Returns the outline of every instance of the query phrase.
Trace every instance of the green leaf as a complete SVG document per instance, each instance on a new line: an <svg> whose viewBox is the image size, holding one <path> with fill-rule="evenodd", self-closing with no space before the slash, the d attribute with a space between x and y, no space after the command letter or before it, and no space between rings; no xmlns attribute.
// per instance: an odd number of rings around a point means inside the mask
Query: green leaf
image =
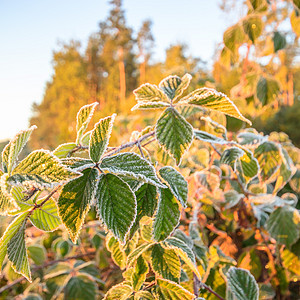
<svg viewBox="0 0 300 300"><path fill-rule="evenodd" d="M28 214L27 212L24 212L14 219L8 226L2 236L0 240L0 270L7 252L7 246L9 242L12 238L19 230L25 223L26 218Z"/></svg>
<svg viewBox="0 0 300 300"><path fill-rule="evenodd" d="M165 108L170 106L170 104L165 102L154 102L144 101L140 101L133 107L132 107L131 111L137 110L154 109Z"/></svg>
<svg viewBox="0 0 300 300"><path fill-rule="evenodd" d="M254 151L254 155L257 160L259 164L260 168L259 176L263 182L268 183L273 180L272 179L272 175L276 173L276 172L279 168L282 160L280 151L279 147L275 143L267 141L258 146Z"/></svg>
<svg viewBox="0 0 300 300"><path fill-rule="evenodd" d="M272 103L277 97L280 91L280 85L278 81L274 79L270 78L260 77L256 87L256 95L258 99L259 99L263 106Z"/></svg>
<svg viewBox="0 0 300 300"><path fill-rule="evenodd" d="M81 174L70 170L61 164L59 160L51 153L45 150L35 150L24 159L23 159L13 171L11 175L7 180L10 184L15 185L25 184L27 182L33 183L33 184L50 186L55 183L59 183L68 181L77 177Z"/></svg>
<svg viewBox="0 0 300 300"><path fill-rule="evenodd" d="M226 275L227 279L228 286L227 287L227 295L229 294L233 295L233 299L242 300L258 300L259 294L259 289L254 277L253 276L248 270L246 270L234 267L231 267L227 273Z"/></svg>
<svg viewBox="0 0 300 300"><path fill-rule="evenodd" d="M43 206L37 209L35 209L29 218L33 225L41 230L46 231L53 231L57 229L57 228L61 223L58 213L56 203L53 199L49 199ZM37 201L37 205L44 201L45 198L42 198Z"/></svg>
<svg viewBox="0 0 300 300"><path fill-rule="evenodd" d="M168 97L168 98L172 100L173 103L177 103L178 99L188 87L192 78L192 76L191 75L187 73L181 78L177 76L169 76L164 79L160 82L159 87Z"/></svg>
<svg viewBox="0 0 300 300"><path fill-rule="evenodd" d="M150 243L146 242L138 247L132 252L128 255L127 262L127 267L129 267L133 265L141 255L155 245L155 243Z"/></svg>
<svg viewBox="0 0 300 300"><path fill-rule="evenodd" d="M40 245L32 245L28 247L28 256L33 260L36 265L42 265L45 261L47 257L46 251L44 247Z"/></svg>
<svg viewBox="0 0 300 300"><path fill-rule="evenodd" d="M93 115L96 107L98 104L98 102L94 102L94 103L83 106L79 111L77 115L77 123L76 128L77 134L76 143L78 146L81 142L81 139L83 134L86 130Z"/></svg>
<svg viewBox="0 0 300 300"><path fill-rule="evenodd" d="M193 135L194 135L192 126L173 108L170 107L164 111L157 122L156 127L156 137L158 141L165 151L174 157L177 165L179 165L183 155L189 148L193 139Z"/></svg>
<svg viewBox="0 0 300 300"><path fill-rule="evenodd" d="M130 286L126 284L121 283L121 284L114 285L107 293L104 298L104 300L125 300L129 299L129 298L133 292L133 288Z"/></svg>
<svg viewBox="0 0 300 300"><path fill-rule="evenodd" d="M235 104L224 94L213 89L204 87L197 89L189 94L185 97L180 100L179 104L185 104L199 106L206 109L214 111L218 111L227 115L241 120L250 124L253 124L241 114Z"/></svg>
<svg viewBox="0 0 300 300"><path fill-rule="evenodd" d="M169 102L169 100L166 94L160 89L155 85L147 83L140 86L140 87L133 91L134 94L138 102L141 101L146 102L144 101L151 102Z"/></svg>
<svg viewBox="0 0 300 300"><path fill-rule="evenodd" d="M198 130L194 130L195 138L199 140L213 144L218 144L222 145L230 143L222 138L220 138L216 136L211 134L204 131Z"/></svg>
<svg viewBox="0 0 300 300"><path fill-rule="evenodd" d="M139 256L136 262L136 263L132 276L132 285L134 290L137 291L139 290L145 281L146 280L146 276L149 271L149 269L148 265L142 256Z"/></svg>
<svg viewBox="0 0 300 300"><path fill-rule="evenodd" d="M6 145L2 152L2 165L4 172L9 174L10 175L13 169L18 156L27 142L33 130L37 128L36 125L32 126L28 129L20 132Z"/></svg>
<svg viewBox="0 0 300 300"><path fill-rule="evenodd" d="M66 285L64 291L64 299L67 300L72 300L76 299L77 300L96 299L96 295L97 287L96 283L91 278L91 277L84 274L81 274L76 276L72 276Z"/></svg>
<svg viewBox="0 0 300 300"><path fill-rule="evenodd" d="M153 242L153 232L152 234L153 228L153 219L149 217L145 216L140 221L140 230L141 238L146 241L151 242Z"/></svg>
<svg viewBox="0 0 300 300"><path fill-rule="evenodd" d="M126 266L126 255L122 245L120 243L112 234L108 234L106 238L106 245L107 249L111 252L111 255L113 260L120 268L122 271Z"/></svg>
<svg viewBox="0 0 300 300"><path fill-rule="evenodd" d="M244 31L252 42L254 44L258 37L261 35L263 27L263 24L260 16L250 15L251 16L247 16L243 21L243 27Z"/></svg>
<svg viewBox="0 0 300 300"><path fill-rule="evenodd" d="M245 38L245 35L242 28L239 24L237 24L235 25L230 27L224 32L223 37L223 41L226 47L232 51L232 52L236 52L236 51L240 45L244 42Z"/></svg>
<svg viewBox="0 0 300 300"><path fill-rule="evenodd" d="M252 7L252 9L258 12L265 11L267 9L268 5L267 1L265 0L250 0L249 2Z"/></svg>
<svg viewBox="0 0 300 300"><path fill-rule="evenodd" d="M91 134L89 144L89 154L91 159L97 164L100 160L108 145L110 137L112 130L113 123L116 116L116 114L113 114L112 116L102 119L96 124Z"/></svg>
<svg viewBox="0 0 300 300"><path fill-rule="evenodd" d="M166 279L168 279L178 283L179 281L181 271L181 267L180 260L176 253L173 249L164 249L161 245L157 244L155 246L154 244L151 254L151 266L155 273L156 273Z"/></svg>
<svg viewBox="0 0 300 300"><path fill-rule="evenodd" d="M276 31L275 31L273 36L274 50L276 52L281 49L285 48L286 44L286 40L285 36L280 33Z"/></svg>
<svg viewBox="0 0 300 300"><path fill-rule="evenodd" d="M285 248L282 252L281 250L281 258L283 266L283 267L292 272L300 276L300 258L296 254L289 250L290 249Z"/></svg>
<svg viewBox="0 0 300 300"><path fill-rule="evenodd" d="M300 0L293 0L294 5L299 9L300 9Z"/></svg>
<svg viewBox="0 0 300 300"><path fill-rule="evenodd" d="M157 194L157 190L155 186L148 184L144 184L135 192L137 204L137 213L135 221L131 229L131 235L135 234L134 233L138 228L140 220L145 216L151 217L153 216L157 206L158 199Z"/></svg>
<svg viewBox="0 0 300 300"><path fill-rule="evenodd" d="M189 246L184 242L175 237L171 237L171 238L166 239L162 245L164 248L169 249L173 249L179 256L188 266L195 274L201 281L201 277L199 272L197 268L195 257L193 252Z"/></svg>
<svg viewBox="0 0 300 300"><path fill-rule="evenodd" d="M299 239L300 235L300 215L297 209L290 206L282 206L284 207L279 207L273 212L271 214L268 220L267 219L266 227L271 236L279 243L289 246L295 243Z"/></svg>
<svg viewBox="0 0 300 300"><path fill-rule="evenodd" d="M11 267L19 274L23 275L27 280L31 282L31 274L28 259L27 251L25 241L25 223L24 221L15 234L14 234L10 240L7 245L7 250L9 262L10 260L12 264Z"/></svg>
<svg viewBox="0 0 300 300"><path fill-rule="evenodd" d="M101 174L100 176L99 183L96 195L96 208L99 215L102 220L109 230L123 243L127 234L132 226L136 216L136 200L135 195L130 188L129 185L117 176L109 173L107 174Z"/></svg>
<svg viewBox="0 0 300 300"><path fill-rule="evenodd" d="M59 145L53 152L54 155L59 158L66 158L71 151L73 150L77 147L76 143L66 143Z"/></svg>
<svg viewBox="0 0 300 300"><path fill-rule="evenodd" d="M157 177L155 169L150 162L138 155L134 153L125 152L125 153L118 154L110 157L104 157L100 165L101 169L120 175L124 175L145 183L149 183L155 185L159 187L164 187L164 186Z"/></svg>
<svg viewBox="0 0 300 300"><path fill-rule="evenodd" d="M174 282L164 279L157 279L157 284L159 285L161 292L164 297L164 299L179 300L191 300L195 299L195 295L190 292L178 284Z"/></svg>
<svg viewBox="0 0 300 300"><path fill-rule="evenodd" d="M187 200L188 194L188 185L186 181L182 175L175 169L173 167L168 166L161 168L159 171L160 175L167 183L170 189L173 194L181 204L184 207L186 207Z"/></svg>
<svg viewBox="0 0 300 300"><path fill-rule="evenodd" d="M89 168L82 172L83 176L80 177L71 181L64 186L59 198L58 203L59 215L61 219L69 233L72 241L76 243L78 237L85 218L90 208L91 203L94 199L97 187L97 179L99 175L97 170Z"/></svg>
<svg viewBox="0 0 300 300"><path fill-rule="evenodd" d="M159 199L158 208L155 217L153 228L153 233L155 241L161 241L165 239L174 231L176 227L179 223L180 215L179 206L175 198L169 188L164 189L159 189Z"/></svg>

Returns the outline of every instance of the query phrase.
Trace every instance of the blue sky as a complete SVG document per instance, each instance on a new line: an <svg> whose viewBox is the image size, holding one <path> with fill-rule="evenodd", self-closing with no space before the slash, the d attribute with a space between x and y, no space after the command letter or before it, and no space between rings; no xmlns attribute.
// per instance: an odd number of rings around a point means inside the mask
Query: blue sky
<svg viewBox="0 0 300 300"><path fill-rule="evenodd" d="M46 82L51 78L52 70L51 62L53 49L57 49L58 41L67 41L71 39L78 39L85 46L89 35L97 30L99 21L104 20L108 13L109 8L108 1L100 0L14 0L10 1L0 0L0 34L1 38L0 57L0 140L11 138L20 130L27 128L33 102L41 102ZM222 35L224 31L235 20L228 20L218 7L219 0L123 0L128 24L137 31L143 20L150 18L153 22L153 32L155 39L155 56L156 60L163 59L165 50L171 43L184 42L188 45L191 54L205 60L210 61L214 53L215 46L222 41Z"/></svg>

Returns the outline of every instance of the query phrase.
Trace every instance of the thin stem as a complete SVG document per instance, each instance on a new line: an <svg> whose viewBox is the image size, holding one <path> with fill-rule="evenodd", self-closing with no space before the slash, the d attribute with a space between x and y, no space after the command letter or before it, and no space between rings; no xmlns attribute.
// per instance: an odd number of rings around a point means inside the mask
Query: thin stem
<svg viewBox="0 0 300 300"><path fill-rule="evenodd" d="M226 300L222 297L217 293L213 290L210 288L212 287L210 287L204 283L203 284L201 281L200 286L208 291L214 295L219 299L222 300Z"/></svg>
<svg viewBox="0 0 300 300"><path fill-rule="evenodd" d="M127 148L129 148L139 144L146 139L152 136L154 136L155 132L155 130L144 135L138 139L134 141L126 143L122 145L121 145L115 149L106 153L103 157L106 157L111 156Z"/></svg>

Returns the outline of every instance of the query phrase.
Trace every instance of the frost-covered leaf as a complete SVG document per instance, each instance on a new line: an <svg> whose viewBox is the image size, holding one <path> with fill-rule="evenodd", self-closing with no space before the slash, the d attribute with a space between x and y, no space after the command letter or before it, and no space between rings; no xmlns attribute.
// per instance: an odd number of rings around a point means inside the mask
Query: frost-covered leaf
<svg viewBox="0 0 300 300"><path fill-rule="evenodd" d="M259 134L256 134L252 132L242 132L238 134L237 138L240 145L255 145L263 142L267 140L267 137L263 136Z"/></svg>
<svg viewBox="0 0 300 300"><path fill-rule="evenodd" d="M39 208L34 210L34 211L30 216L29 218L33 225L40 229L40 230L47 231L54 231L61 223L58 213L56 203L53 199L49 199L43 206ZM46 198L42 198L37 201L37 204L39 204Z"/></svg>
<svg viewBox="0 0 300 300"><path fill-rule="evenodd" d="M243 194L239 194L237 191L233 190L229 190L224 193L225 201L226 202L225 207L227 209L229 209L233 207L239 203L239 202L244 196Z"/></svg>
<svg viewBox="0 0 300 300"><path fill-rule="evenodd" d="M181 300L191 300L195 299L195 295L190 292L178 284L174 282L164 279L157 279L157 284L159 285L161 292L164 297L164 299Z"/></svg>
<svg viewBox="0 0 300 300"><path fill-rule="evenodd" d="M91 168L91 167L95 166L95 164L92 160L78 157L72 157L68 158L65 158L61 159L61 163L65 166L75 171L81 171L87 168Z"/></svg>
<svg viewBox="0 0 300 300"><path fill-rule="evenodd" d="M4 216L9 214L10 213L15 212L20 209L19 208L14 198L12 197L7 193L2 191L2 187L5 183L6 182L1 182L0 189L0 215ZM0 181L5 180L1 171L0 169ZM5 188L4 186L3 188Z"/></svg>
<svg viewBox="0 0 300 300"><path fill-rule="evenodd" d="M229 142L223 139L211 134L204 131L198 130L194 130L194 134L196 139L206 142L214 144L218 144L222 145L230 143Z"/></svg>
<svg viewBox="0 0 300 300"><path fill-rule="evenodd" d="M124 250L123 247L118 240L112 234L108 234L106 238L106 245L107 249L111 252L111 255L113 260L120 268L122 271L126 266L126 260L127 258Z"/></svg>
<svg viewBox="0 0 300 300"><path fill-rule="evenodd" d="M254 277L248 270L246 270L234 267L231 267L226 275L227 279L227 294L228 300L231 295L231 299L242 300L258 300L259 294L259 289Z"/></svg>
<svg viewBox="0 0 300 300"><path fill-rule="evenodd" d="M256 87L256 95L258 99L259 99L263 106L273 102L275 100L278 95L280 91L280 86L278 81L271 78L260 77Z"/></svg>
<svg viewBox="0 0 300 300"><path fill-rule="evenodd" d="M105 174L101 174L97 191L95 198L96 198L96 205L97 211L101 219L110 231L123 243L127 234L132 226L136 216L136 200L135 195L130 188L129 185L117 176L109 173Z"/></svg>
<svg viewBox="0 0 300 300"><path fill-rule="evenodd" d="M220 163L222 164L226 164L231 166L233 170L236 170L236 163L239 158L243 156L244 152L243 150L237 147L231 147L233 148L226 149L222 154L220 159Z"/></svg>
<svg viewBox="0 0 300 300"><path fill-rule="evenodd" d="M72 299L80 300L84 300L88 299L91 300L96 299L97 284L96 283L91 277L84 274L81 274L76 276L72 276L66 285L64 289L64 299L67 300L74 300Z"/></svg>
<svg viewBox="0 0 300 300"><path fill-rule="evenodd" d="M32 126L28 129L20 132L6 145L2 152L2 165L4 172L10 174L20 153L27 142L33 130L37 128L36 125Z"/></svg>
<svg viewBox="0 0 300 300"><path fill-rule="evenodd" d="M132 252L128 255L127 261L127 265L128 267L132 266L143 253L152 248L155 243L153 242L151 243L148 242L144 243L138 247Z"/></svg>
<svg viewBox="0 0 300 300"><path fill-rule="evenodd" d="M275 143L267 141L258 146L255 150L254 155L257 160L259 164L260 168L259 176L263 182L268 183L272 176L279 168L282 160L280 151L279 147Z"/></svg>
<svg viewBox="0 0 300 300"><path fill-rule="evenodd" d="M166 279L168 279L178 283L179 281L181 270L181 265L180 260L175 251L176 250L170 249L164 249L161 245L157 244L153 246L151 254L151 266L154 271L155 272L159 275Z"/></svg>
<svg viewBox="0 0 300 300"><path fill-rule="evenodd" d="M252 152L250 150L243 148L244 153L243 154L238 160L237 170L242 177L245 182L247 183L254 177L258 174L259 170L259 164L257 160L254 156Z"/></svg>
<svg viewBox="0 0 300 300"><path fill-rule="evenodd" d="M136 262L132 275L132 285L134 290L137 291L139 290L145 281L146 280L146 276L149 271L149 268L147 263L142 256L139 256Z"/></svg>
<svg viewBox="0 0 300 300"><path fill-rule="evenodd" d="M57 157L61 159L62 158L66 158L70 152L76 148L77 147L76 143L66 143L58 146L53 152L53 154Z"/></svg>
<svg viewBox="0 0 300 300"><path fill-rule="evenodd" d="M247 16L243 21L243 27L244 31L248 36L250 40L254 43L261 34L263 26L263 24L260 16L250 15L251 16Z"/></svg>
<svg viewBox="0 0 300 300"><path fill-rule="evenodd" d="M173 108L170 107L164 111L157 122L156 127L156 137L158 141L165 151L174 157L177 165L179 165L183 155L189 148L193 139L193 135L194 135L192 126Z"/></svg>
<svg viewBox="0 0 300 300"><path fill-rule="evenodd" d="M27 212L24 212L14 219L8 226L2 236L0 240L0 270L7 252L7 246L9 242L12 238L19 230L25 224L25 220L28 214Z"/></svg>
<svg viewBox="0 0 300 300"><path fill-rule="evenodd" d="M12 264L12 268L19 274L23 275L27 280L31 282L31 275L28 258L26 246L25 241L25 222L23 222L16 233L14 234L8 243L7 246L8 259Z"/></svg>
<svg viewBox="0 0 300 300"><path fill-rule="evenodd" d="M159 199L158 208L155 216L153 228L153 236L156 241L161 241L167 238L175 229L179 222L180 215L179 206L174 196L168 187L164 189L159 189Z"/></svg>
<svg viewBox="0 0 300 300"><path fill-rule="evenodd" d="M188 87L192 78L192 76L191 75L187 73L181 78L177 76L169 76L162 80L159 84L159 88L167 95L169 99L171 99L173 103L177 103L178 99L182 94Z"/></svg>
<svg viewBox="0 0 300 300"><path fill-rule="evenodd" d="M139 101L131 110L133 111L136 110L156 109L169 107L171 105L168 103L159 101L159 102L140 101Z"/></svg>
<svg viewBox="0 0 300 300"><path fill-rule="evenodd" d="M282 152L281 158L282 156L282 162L280 167L278 171L278 175L273 193L276 193L283 188L286 184L296 172L296 168L293 163L293 162L287 152L284 148L281 148L281 154Z"/></svg>
<svg viewBox="0 0 300 300"><path fill-rule="evenodd" d="M161 187L165 186L160 182L157 176L154 168L149 161L134 153L125 152L125 153L118 154L114 156L108 157L104 157L100 165L100 168L115 174L127 176L145 183L149 183Z"/></svg>
<svg viewBox="0 0 300 300"><path fill-rule="evenodd" d="M121 284L114 285L107 293L104 298L104 300L125 300L129 299L130 295L133 293L133 289L130 285L124 284L121 283Z"/></svg>
<svg viewBox="0 0 300 300"><path fill-rule="evenodd" d="M86 215L94 198L97 187L98 170L89 168L82 172L84 175L71 181L64 186L59 198L58 203L59 215L61 218L70 235L72 241L76 243L78 237Z"/></svg>
<svg viewBox="0 0 300 300"><path fill-rule="evenodd" d="M196 275L199 279L200 281L201 277L197 268L195 257L193 252L189 246L186 243L179 239L174 237L169 237L171 238L166 239L162 244L163 247L167 249L173 249L179 256L188 266Z"/></svg>
<svg viewBox="0 0 300 300"><path fill-rule="evenodd" d="M157 190L155 186L148 184L144 184L135 192L137 204L137 213L135 221L131 229L131 235L135 234L134 233L138 228L140 220L145 216L152 217L156 209L158 200L157 194Z"/></svg>
<svg viewBox="0 0 300 300"><path fill-rule="evenodd" d="M25 159L23 159L13 171L11 176L8 178L8 182L14 185L18 185L23 184L27 182L34 182L38 185L50 185L56 183L65 182L80 176L80 174L70 170L61 164L59 160L55 156L49 152L45 150L37 150L28 155Z"/></svg>
<svg viewBox="0 0 300 300"><path fill-rule="evenodd" d="M97 164L100 160L108 145L110 137L112 130L112 128L116 114L113 114L113 115L100 120L98 123L96 123L90 137L89 146L89 154L91 159Z"/></svg>
<svg viewBox="0 0 300 300"><path fill-rule="evenodd" d="M76 144L80 144L81 143L81 139L83 134L86 130L93 115L96 107L98 104L99 103L95 102L94 103L83 106L79 111L77 115L77 122L76 129L77 133Z"/></svg>
<svg viewBox="0 0 300 300"><path fill-rule="evenodd" d="M147 83L140 86L140 87L133 91L137 101L140 102L138 101L159 102L169 102L169 100L166 94L160 89L155 85Z"/></svg>
<svg viewBox="0 0 300 300"><path fill-rule="evenodd" d="M152 233L153 225L153 218L147 217L146 216L142 218L140 222L140 234L142 239L149 242L153 242L153 231Z"/></svg>
<svg viewBox="0 0 300 300"><path fill-rule="evenodd" d="M201 88L197 89L186 96L179 101L179 104L186 104L198 106L202 107L209 110L218 111L230 116L241 120L250 124L251 126L251 122L242 115L239 111L235 104L224 94L213 89L204 87L206 88Z"/></svg>
<svg viewBox="0 0 300 300"><path fill-rule="evenodd" d="M279 207L273 212L272 212L268 220L267 219L266 227L271 236L279 243L289 246L295 243L299 239L300 235L300 215L298 210L290 206L285 205L287 206Z"/></svg>
<svg viewBox="0 0 300 300"><path fill-rule="evenodd" d="M150 292L141 290L137 292L136 292L134 296L134 300L155 300L154 296L150 293Z"/></svg>
<svg viewBox="0 0 300 300"><path fill-rule="evenodd" d="M161 168L159 171L160 175L167 183L170 189L173 194L181 204L184 208L186 205L188 194L188 185L186 181L182 175L175 169L173 167L168 166Z"/></svg>
<svg viewBox="0 0 300 300"><path fill-rule="evenodd" d="M291 187L295 192L300 193L300 170L299 167L290 181L289 183Z"/></svg>

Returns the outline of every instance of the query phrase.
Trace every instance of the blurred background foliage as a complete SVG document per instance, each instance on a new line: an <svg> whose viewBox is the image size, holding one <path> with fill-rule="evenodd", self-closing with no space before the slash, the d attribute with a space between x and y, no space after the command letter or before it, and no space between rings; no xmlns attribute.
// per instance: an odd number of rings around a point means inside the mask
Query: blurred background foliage
<svg viewBox="0 0 300 300"><path fill-rule="evenodd" d="M300 19L299 3L285 0L249 0L245 1L225 0L219 6L226 16L242 12L243 17L235 24L224 31L223 41L216 48L213 65L209 66L200 58L189 55L188 45L179 43L171 45L166 49L165 61L154 62L155 38L151 32L152 20L146 20L142 23L138 32L134 32L127 24L121 0L112 0L107 18L99 23L99 28L90 36L86 50L82 47L80 41L70 41L62 44L59 50L53 53L53 74L46 86L43 99L40 104L34 103L30 123L38 126L39 130L34 133L31 142L31 147L53 149L60 143L74 139L76 113L81 106L96 101L100 103L95 119L103 117L114 111L118 113L117 123L119 132L115 132L115 141L133 130L139 130L142 124L147 125L152 117L130 113L130 109L134 104L133 90L139 85L145 82L153 82L158 84L161 79L170 74L182 75L188 72L194 77L190 88L205 86L212 87L228 95L236 104L244 115L252 120L259 131L267 133L273 130L283 131L289 134L294 144L300 146L300 137L294 129L298 126L299 107L300 77L299 51ZM227 119L229 130L240 130L243 122Z"/></svg>

